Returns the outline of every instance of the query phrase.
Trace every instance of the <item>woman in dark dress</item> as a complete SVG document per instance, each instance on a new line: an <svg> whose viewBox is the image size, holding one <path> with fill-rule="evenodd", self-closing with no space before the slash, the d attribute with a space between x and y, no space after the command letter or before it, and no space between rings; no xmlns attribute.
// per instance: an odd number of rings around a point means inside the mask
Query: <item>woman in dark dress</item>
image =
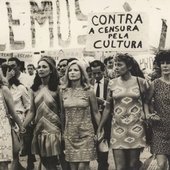
<svg viewBox="0 0 170 170"><path fill-rule="evenodd" d="M168 160L170 164L170 50L164 50L159 52L158 52L155 58L155 61L157 65L161 70L161 77L156 79L152 82L151 87L149 92L149 96L150 102L152 98L153 100L153 108L151 108L151 111L156 111L157 114L160 118L160 120L154 123L153 126L153 131L151 147L151 152L156 155L157 161L160 168L160 170L164 170L168 159Z"/></svg>

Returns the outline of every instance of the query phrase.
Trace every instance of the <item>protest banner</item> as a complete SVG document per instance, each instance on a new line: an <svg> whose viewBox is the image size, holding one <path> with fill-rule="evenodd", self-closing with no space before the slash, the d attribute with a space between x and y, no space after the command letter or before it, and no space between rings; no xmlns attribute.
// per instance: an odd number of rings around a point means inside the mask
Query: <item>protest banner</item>
<svg viewBox="0 0 170 170"><path fill-rule="evenodd" d="M0 34L0 51L34 51L49 50L65 48L81 48L85 46L86 35L87 15L83 14L81 9L80 0L76 0L74 5L74 1L52 0L15 0L4 0L0 2L0 19L1 23Z"/></svg>
<svg viewBox="0 0 170 170"><path fill-rule="evenodd" d="M147 51L148 49L148 19L146 14L144 13L93 13L89 15L88 35L87 36L86 50L91 51L124 51L122 52L129 51Z"/></svg>

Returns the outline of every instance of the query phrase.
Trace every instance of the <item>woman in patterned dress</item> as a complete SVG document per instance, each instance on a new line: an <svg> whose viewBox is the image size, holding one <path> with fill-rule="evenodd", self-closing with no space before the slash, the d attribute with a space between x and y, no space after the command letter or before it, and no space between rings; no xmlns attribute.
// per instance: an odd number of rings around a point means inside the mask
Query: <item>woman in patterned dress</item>
<svg viewBox="0 0 170 170"><path fill-rule="evenodd" d="M164 50L159 52L158 52L155 58L155 61L157 65L161 70L161 77L156 79L152 82L151 87L149 93L149 99L153 99L153 107L151 111L154 109L157 113L157 114L160 118L160 120L154 123L153 126L153 132L151 146L151 152L155 154L156 154L157 162L160 168L160 170L164 170L168 159L170 165L170 50Z"/></svg>
<svg viewBox="0 0 170 170"><path fill-rule="evenodd" d="M70 163L71 170L89 170L89 162L96 159L96 152L95 137L94 128L92 122L91 115L92 113L98 125L100 119L100 115L98 111L97 103L94 91L90 86L88 82L88 78L84 68L79 61L76 60L69 63L65 76L65 85L61 91L63 102L63 106L65 114L65 127L64 131L65 149L65 156L66 160Z"/></svg>
<svg viewBox="0 0 170 170"><path fill-rule="evenodd" d="M139 160L141 149L145 147L146 143L145 134L143 126L143 114L142 105L139 88L136 76L140 76L139 71L141 72L136 61L130 55L126 54L118 54L115 58L115 71L118 77L112 80L110 84L107 102L103 116L98 129L98 136L101 137L101 130L104 124L107 119L109 114L113 112L112 121L111 133L110 146L113 150L113 154L115 161L116 166L116 170L139 170ZM147 85L146 81L142 78L138 77L140 85L141 91L144 95L147 90ZM146 113L148 113L148 107L144 102L146 109Z"/></svg>
<svg viewBox="0 0 170 170"><path fill-rule="evenodd" d="M24 123L24 128L34 119L35 126L32 143L32 154L38 154L44 167L48 170L56 170L58 162L58 157L60 153L61 144L61 128L60 109L60 105L58 85L59 83L58 76L55 65L55 61L51 57L43 56L38 62L37 74L36 75L33 86L32 86L30 115L28 113Z"/></svg>
<svg viewBox="0 0 170 170"><path fill-rule="evenodd" d="M0 170L8 170L8 165L13 159L13 150L11 132L11 126L9 122L9 116L12 116L13 120L17 123L22 133L23 132L26 130L22 127L22 124L18 116L15 112L14 108L14 104L12 96L7 86L4 86L3 80L3 76L1 70L0 72L0 121L1 119L0 124Z"/></svg>

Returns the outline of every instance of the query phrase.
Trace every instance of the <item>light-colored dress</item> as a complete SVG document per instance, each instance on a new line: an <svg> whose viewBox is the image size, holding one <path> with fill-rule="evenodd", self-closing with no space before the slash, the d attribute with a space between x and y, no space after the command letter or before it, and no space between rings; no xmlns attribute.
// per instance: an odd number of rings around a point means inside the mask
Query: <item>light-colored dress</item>
<svg viewBox="0 0 170 170"><path fill-rule="evenodd" d="M32 143L32 152L33 154L37 154L43 157L55 156L60 154L61 145L61 122L59 112L59 103L61 103L57 100L59 99L57 90L56 92L54 92L50 91L46 86L42 88L36 92L34 92L34 101L36 113L35 118L35 126L33 138Z"/></svg>
<svg viewBox="0 0 170 170"><path fill-rule="evenodd" d="M9 123L9 120L7 116L7 113L5 105L3 95L2 97L2 92L0 89L0 162L8 161L12 161L13 157L12 146L11 127Z"/></svg>
<svg viewBox="0 0 170 170"><path fill-rule="evenodd" d="M24 122L26 114L25 116L25 113L26 111L30 109L30 99L29 94L25 86L21 84L17 86L13 84L10 89L10 91L12 95L14 102L15 110L21 121L22 122Z"/></svg>
<svg viewBox="0 0 170 170"><path fill-rule="evenodd" d="M114 111L112 119L111 137L110 144L112 149L124 149L141 148L146 146L146 141L142 118L143 118L144 114L143 115L142 105L139 88L137 81L137 80L134 76L133 78L125 82L124 82L119 78L113 79L111 84L110 82L110 94L113 99L114 103ZM146 87L145 86L145 81L143 80L141 84L141 88L145 90L148 88Z"/></svg>
<svg viewBox="0 0 170 170"><path fill-rule="evenodd" d="M89 90L85 90L82 88L77 88L73 89L71 88L67 88L62 91L63 101L65 112L65 129L64 133L65 145L65 159L70 162L78 162L91 161L96 159L96 155L95 138L94 130L92 122L90 107L89 97L90 95Z"/></svg>

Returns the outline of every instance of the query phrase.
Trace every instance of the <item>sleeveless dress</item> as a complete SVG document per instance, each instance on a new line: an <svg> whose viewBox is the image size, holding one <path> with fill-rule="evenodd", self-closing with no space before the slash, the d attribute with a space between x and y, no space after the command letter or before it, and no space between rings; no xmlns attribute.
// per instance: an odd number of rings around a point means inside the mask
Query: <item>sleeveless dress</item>
<svg viewBox="0 0 170 170"><path fill-rule="evenodd" d="M140 94L138 83L136 78L131 79L126 82L124 82L119 78L115 78L110 85L110 94L113 99L114 107L114 112L112 118L111 132L111 136L110 145L112 149L125 149L142 148L146 146L146 139L144 130L143 125L143 121L142 119L144 115L142 108L142 104ZM145 83L141 83L142 86Z"/></svg>
<svg viewBox="0 0 170 170"><path fill-rule="evenodd" d="M82 88L78 88L74 89L70 88L67 88L62 90L64 108L65 110L65 128L64 132L65 146L65 157L66 161L73 162L82 162L95 160L96 158L95 136L92 121L90 109L89 96L89 90L85 90Z"/></svg>
<svg viewBox="0 0 170 170"><path fill-rule="evenodd" d="M151 147L151 151L152 153L161 154L165 154L170 155L170 84L168 84L160 79L156 79L153 83L154 83L154 92L153 96L154 100L154 108L158 115L160 116L161 120L155 123L153 127L153 133Z"/></svg>
<svg viewBox="0 0 170 170"><path fill-rule="evenodd" d="M57 92L52 92L46 87L42 87L39 91L34 93L34 101L36 113L35 118L35 126L33 138L32 143L32 153L34 154L38 154L43 157L55 156L59 154L60 152L61 144L60 146L61 140L61 123L59 113L59 109L58 104L59 106L59 101L57 101Z"/></svg>
<svg viewBox="0 0 170 170"><path fill-rule="evenodd" d="M0 162L8 161L12 161L13 157L12 146L11 127L7 116L7 113L5 105L3 95L2 97L2 92L0 89L0 121L1 119L0 124Z"/></svg>

